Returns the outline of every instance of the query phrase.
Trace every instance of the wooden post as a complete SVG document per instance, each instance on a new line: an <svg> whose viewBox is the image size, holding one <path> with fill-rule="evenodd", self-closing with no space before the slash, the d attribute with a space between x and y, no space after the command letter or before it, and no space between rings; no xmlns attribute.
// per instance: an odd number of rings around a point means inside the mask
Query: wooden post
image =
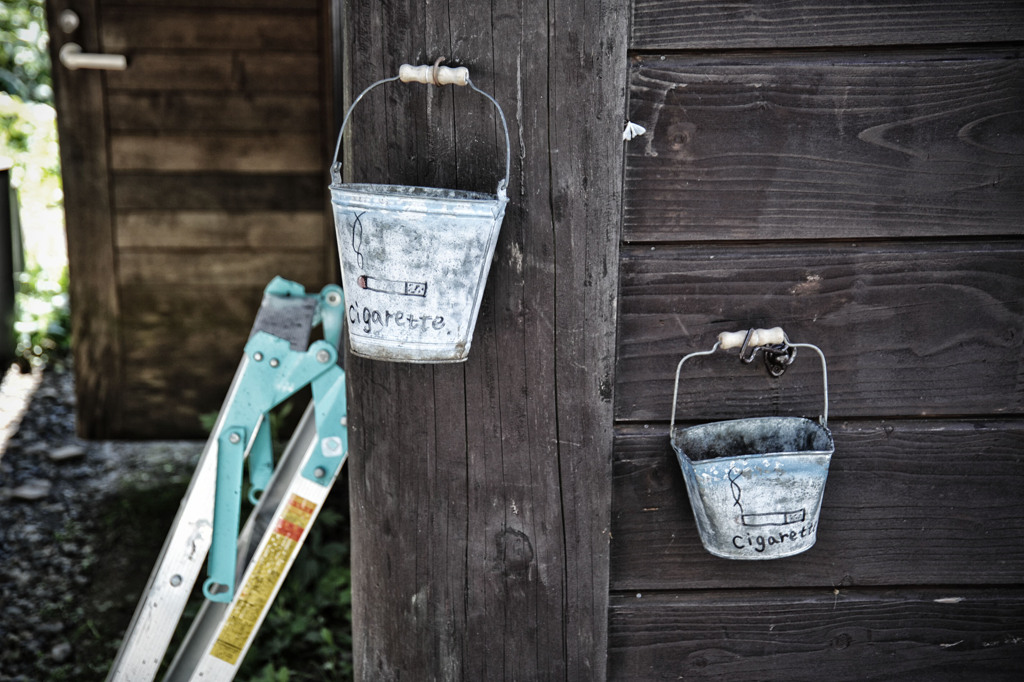
<svg viewBox="0 0 1024 682"><path fill-rule="evenodd" d="M387 4L357 0L348 4L348 56L353 94L377 79L396 74L401 63L431 64L442 55L449 66L468 66L474 83L495 96L508 118L512 142L510 201L467 364L413 365L350 359L352 541L356 677L361 680L596 680L605 678L612 429L612 399L622 145L625 106L627 3L574 0L557 4L406 0ZM355 116L345 165L349 180L446 187L492 192L504 170L504 143L492 104L467 89L393 83L363 100Z"/></svg>

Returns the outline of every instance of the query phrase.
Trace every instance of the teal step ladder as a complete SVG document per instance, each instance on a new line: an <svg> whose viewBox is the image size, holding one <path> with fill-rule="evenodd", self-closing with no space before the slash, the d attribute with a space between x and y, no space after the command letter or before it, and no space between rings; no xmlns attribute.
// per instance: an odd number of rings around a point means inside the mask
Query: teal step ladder
<svg viewBox="0 0 1024 682"><path fill-rule="evenodd" d="M344 300L341 288L331 284L317 294L307 294L301 285L276 277L267 287L243 357L178 512L107 678L108 682L145 682L155 679L205 561L208 575L201 588L206 599L169 667L164 680L200 680L204 682L232 680L346 461L348 450L345 373L338 361L344 318ZM308 385L314 396L275 468L267 415L272 409ZM256 506L239 532L242 486L247 461L250 499ZM319 324L324 338L309 344L310 331Z"/></svg>

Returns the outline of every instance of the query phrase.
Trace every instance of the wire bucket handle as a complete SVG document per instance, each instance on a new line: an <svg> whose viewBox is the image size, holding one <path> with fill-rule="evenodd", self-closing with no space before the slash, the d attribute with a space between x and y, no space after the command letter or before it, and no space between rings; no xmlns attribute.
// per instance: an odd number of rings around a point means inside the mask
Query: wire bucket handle
<svg viewBox="0 0 1024 682"><path fill-rule="evenodd" d="M824 403L822 413L819 417L820 424L827 428L828 414L828 382L826 361L823 353L816 345L805 343L791 343L781 327L775 327L770 329L751 329L747 331L727 332L720 333L716 342L710 350L694 352L683 357L678 364L676 369L672 411L669 434L671 439L675 431L675 423L680 373L684 363L694 357L710 355L721 349L740 348L740 359L744 362L751 362L757 352L763 350L765 354L765 361L770 373L779 377L795 357L797 348L808 348L814 350L820 358L822 370Z"/></svg>
<svg viewBox="0 0 1024 682"><path fill-rule="evenodd" d="M341 166L338 157L345 128L354 109L361 99L373 89L380 85L398 80L404 83L416 82L436 86L450 85L466 86L488 99L497 109L503 128L506 147L505 176L498 184L497 196L505 198L510 176L511 147L507 123L503 112L499 104L491 95L475 86L471 81L467 67L448 67L439 65L443 58L439 58L433 65L422 65L416 66L404 64L400 67L398 75L376 81L361 92L352 103L347 111L340 128L331 168L332 184L342 185Z"/></svg>

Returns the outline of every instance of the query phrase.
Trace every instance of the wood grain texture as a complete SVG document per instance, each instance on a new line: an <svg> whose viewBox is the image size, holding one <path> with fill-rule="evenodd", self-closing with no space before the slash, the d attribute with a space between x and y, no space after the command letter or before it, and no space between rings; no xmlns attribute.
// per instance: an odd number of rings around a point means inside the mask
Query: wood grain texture
<svg viewBox="0 0 1024 682"><path fill-rule="evenodd" d="M323 210L328 182L323 173L288 174L192 173L167 173L119 172L112 175L113 205L119 211L144 210L223 210L234 211L264 209L270 211L292 211Z"/></svg>
<svg viewBox="0 0 1024 682"><path fill-rule="evenodd" d="M1017 681L1024 656L1024 593L1019 589L993 590L948 588L932 590L872 591L743 591L613 596L610 609L609 680L703 680L816 682L820 680L944 682L958 680Z"/></svg>
<svg viewBox="0 0 1024 682"><path fill-rule="evenodd" d="M119 132L150 133L186 131L262 132L319 133L321 129L320 114L321 104L317 95L230 93L220 92L208 94L162 90L146 92L118 92L108 95L108 113L111 130Z"/></svg>
<svg viewBox="0 0 1024 682"><path fill-rule="evenodd" d="M110 164L115 171L212 172L218 171L255 174L289 172L314 173L323 170L321 136L314 133L235 134L184 134L162 133L157 136L146 134L112 133L110 137Z"/></svg>
<svg viewBox="0 0 1024 682"><path fill-rule="evenodd" d="M729 57L637 57L631 68L629 117L649 131L627 144L623 237L627 241L652 241L1020 235L1024 225L1024 116L1024 63L1015 52L944 52L939 53L740 55Z"/></svg>
<svg viewBox="0 0 1024 682"><path fill-rule="evenodd" d="M245 282L216 285L199 282L154 285L144 282L125 286L121 292L125 341L125 362L131 368L121 388L125 397L121 427L125 437L160 438L206 437L198 416L220 409L261 301L261 290Z"/></svg>
<svg viewBox="0 0 1024 682"><path fill-rule="evenodd" d="M280 9L282 5L282 0L101 0L103 7L112 7L121 6L137 8L154 7L171 7L245 9ZM320 8L320 0L287 0L287 6L291 8L315 10Z"/></svg>
<svg viewBox="0 0 1024 682"><path fill-rule="evenodd" d="M354 643L357 679L522 679L591 680L604 678L607 617L607 530L610 489L610 397L623 108L626 16L623 3L514 4L486 3L355 2L349 4L352 93L396 71L401 62L430 63L438 56L469 67L475 84L496 96L509 120L513 149L510 200L467 364L425 367L356 360L350 362L353 527ZM357 110L345 164L353 179L493 191L503 169L503 137L491 103L471 92L391 84L367 97ZM579 110L589 111L588 126L577 125Z"/></svg>
<svg viewBox="0 0 1024 682"><path fill-rule="evenodd" d="M248 11L243 13L229 10L125 7L105 7L102 14L101 40L104 50L111 52L131 52L139 49L218 50L298 50L316 52L320 49L320 33L318 27L318 12L298 9L287 10L285 3L279 3L279 8L286 11Z"/></svg>
<svg viewBox="0 0 1024 682"><path fill-rule="evenodd" d="M288 52L270 55L260 51L252 52L243 51L237 54L237 66L238 87L244 90L254 90L284 92L323 92L323 79L326 68L323 62L324 56L318 52L305 54Z"/></svg>
<svg viewBox="0 0 1024 682"><path fill-rule="evenodd" d="M1024 336L1024 249L1018 241L989 243L927 242L858 245L838 243L731 246L630 247L622 249L616 418L631 421L669 421L676 363L688 352L710 349L718 332L781 325L792 340L814 343L824 351L829 364L832 418L1004 414L1019 414L1024 406ZM695 420L747 416L753 404L763 413L818 415L821 411L820 369L814 355L805 352L781 379L771 380L759 366L737 363L737 351L724 352L685 365L678 409L679 419Z"/></svg>
<svg viewBox="0 0 1024 682"><path fill-rule="evenodd" d="M76 381L76 428L79 435L88 438L104 438L117 433L122 373L121 342L119 331L119 303L114 279L115 255L111 215L111 197L107 181L109 167L106 144L105 118L106 114L101 72L84 70L54 69L55 103L60 113L58 119L70 280L71 320ZM86 51L98 51L98 41L95 26L95 1L75 3L74 9L84 20L75 37ZM65 0L47 3L47 20L55 28L60 14L72 6ZM65 41L55 29L50 46L52 63L59 64L58 52Z"/></svg>
<svg viewBox="0 0 1024 682"><path fill-rule="evenodd" d="M176 53L148 52L134 52L131 56L131 67L125 70L106 74L108 88L112 93L127 90L173 91L177 90L206 91L217 93L236 88L238 83L234 54L227 51L208 51L190 50Z"/></svg>
<svg viewBox="0 0 1024 682"><path fill-rule="evenodd" d="M110 91L152 91L162 93L182 90L223 94L227 91L299 93L311 93L320 91L319 58L316 53L284 52L265 53L258 52L194 49L179 51L134 50L130 56L130 68L120 72L110 72L106 76Z"/></svg>
<svg viewBox="0 0 1024 682"><path fill-rule="evenodd" d="M116 218L118 247L125 249L228 249L249 248L263 250L328 248L333 246L325 241L325 218L322 213L311 211L245 211L235 212L194 211L130 211L118 213Z"/></svg>
<svg viewBox="0 0 1024 682"><path fill-rule="evenodd" d="M1024 575L1024 493L1024 423L1016 419L989 421L888 420L881 422L831 422L836 447L827 479L816 544L805 553L776 561L744 561L719 559L703 550L675 453L669 445L668 424L622 428L616 436L613 497L612 586L613 591L801 587L935 585L1020 585Z"/></svg>
<svg viewBox="0 0 1024 682"><path fill-rule="evenodd" d="M641 50L863 46L1014 41L1024 39L1024 8L1014 0L968 0L964 2L945 0L923 3L894 3L881 0L853 3L832 0L827 2L802 0L762 2L751 4L701 2L697 0L634 0L630 49Z"/></svg>
<svg viewBox="0 0 1024 682"><path fill-rule="evenodd" d="M168 250L123 250L119 257L120 280L123 286L152 286L202 284L218 286L234 286L245 285L259 291L277 275L300 283L309 288L319 290L324 280L323 259L320 250L288 251L233 251L225 249L211 252ZM169 290L164 295L174 295Z"/></svg>

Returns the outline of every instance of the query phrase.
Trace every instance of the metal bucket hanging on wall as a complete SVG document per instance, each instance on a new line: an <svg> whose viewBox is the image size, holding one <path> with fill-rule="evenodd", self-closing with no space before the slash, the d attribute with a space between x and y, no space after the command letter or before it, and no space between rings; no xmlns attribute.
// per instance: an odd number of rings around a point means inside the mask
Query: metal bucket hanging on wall
<svg viewBox="0 0 1024 682"><path fill-rule="evenodd" d="M681 467L698 530L705 549L715 556L732 559L755 560L782 558L808 550L816 540L821 503L834 445L828 426L828 390L826 362L822 351L812 344L790 343L781 328L722 333L711 350L692 353L682 358L677 367L669 438ZM798 417L758 417L718 422L676 429L675 422L680 372L686 360L740 346L740 358L748 363L758 351L764 351L766 364L773 375L779 377L795 356L797 348L813 349L821 359L825 405L818 421Z"/></svg>
<svg viewBox="0 0 1024 682"><path fill-rule="evenodd" d="M365 89L351 105L342 124L333 163L331 193L347 309L350 349L355 355L378 360L423 363L461 362L467 359L490 264L493 257L507 201L506 191L510 167L510 142L504 114L495 99L472 84L466 67L451 68L402 65L398 76L380 80ZM487 98L497 108L504 130L506 150L505 177L499 183L495 195L450 189L377 184L343 183L337 158L346 124L355 106L371 89L394 80L440 85L464 85Z"/></svg>

